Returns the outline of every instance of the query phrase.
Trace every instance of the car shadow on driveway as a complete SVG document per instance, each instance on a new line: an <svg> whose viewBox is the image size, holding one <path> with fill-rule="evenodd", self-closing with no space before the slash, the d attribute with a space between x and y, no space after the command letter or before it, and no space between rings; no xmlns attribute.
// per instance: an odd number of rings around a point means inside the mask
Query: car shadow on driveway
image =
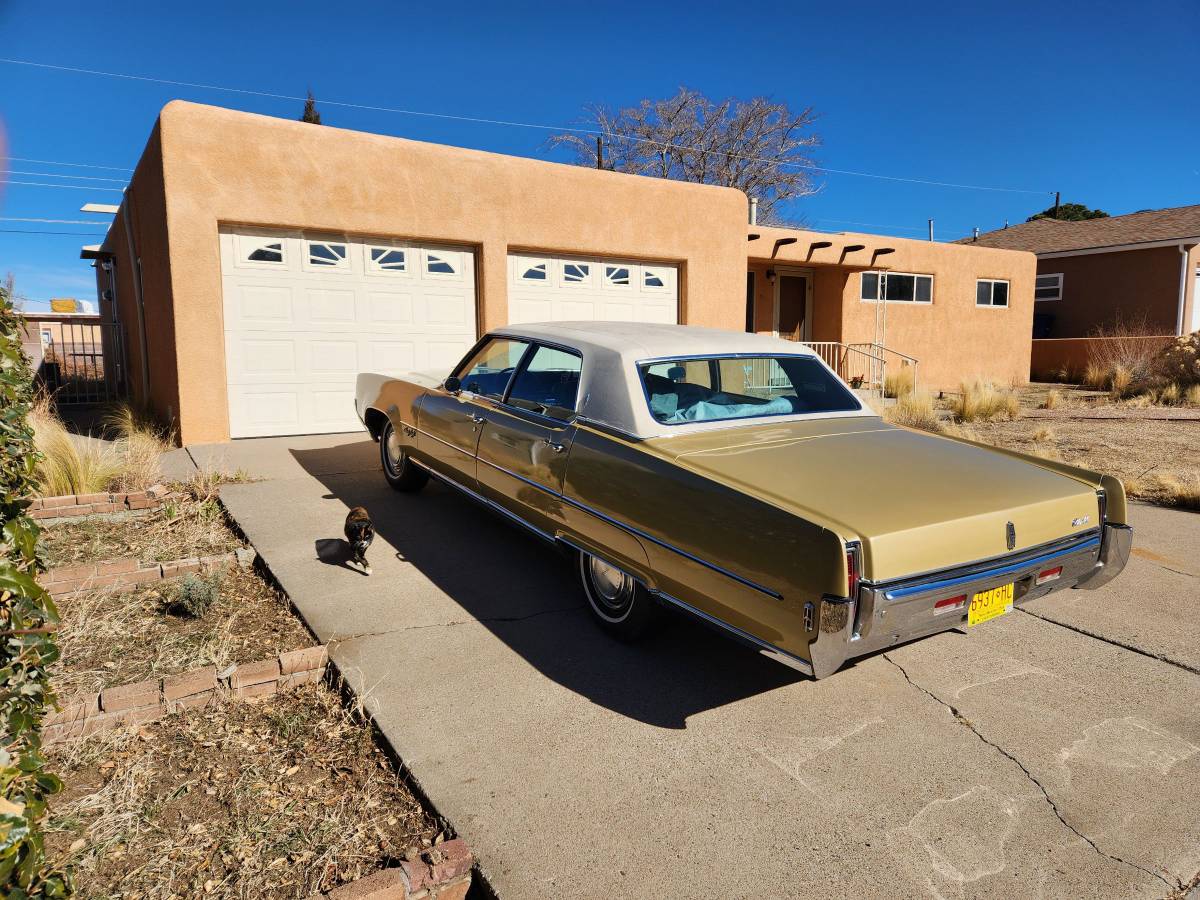
<svg viewBox="0 0 1200 900"><path fill-rule="evenodd" d="M571 559L433 478L422 492L409 494L392 491L380 472L329 474L328 455L345 451L337 448L290 451L298 463L347 507L364 506L369 510L378 536L450 599L546 677L605 708L658 727L683 729L689 716L807 679L682 613L669 610L660 629L638 643L622 643L606 635L591 620Z"/></svg>

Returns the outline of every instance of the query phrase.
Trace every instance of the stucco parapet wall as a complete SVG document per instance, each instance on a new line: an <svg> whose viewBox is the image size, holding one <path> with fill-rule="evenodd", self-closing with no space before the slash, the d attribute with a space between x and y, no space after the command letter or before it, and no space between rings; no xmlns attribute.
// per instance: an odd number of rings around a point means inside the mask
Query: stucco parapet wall
<svg viewBox="0 0 1200 900"><path fill-rule="evenodd" d="M935 260L944 265L967 265L977 268L991 264L1000 267L997 272L1023 266L1036 266L1036 255L1027 251L1015 250L850 232L831 233L770 226L747 226L747 235L758 234L758 238L747 243L749 260L799 266L836 265L859 269L885 268L890 269L904 268L900 261L908 259ZM854 245L863 245L864 250L843 254L843 248ZM832 246L813 249L812 244L828 241ZM892 248L894 253L876 255L876 250ZM778 245L777 241L795 239L793 243Z"/></svg>

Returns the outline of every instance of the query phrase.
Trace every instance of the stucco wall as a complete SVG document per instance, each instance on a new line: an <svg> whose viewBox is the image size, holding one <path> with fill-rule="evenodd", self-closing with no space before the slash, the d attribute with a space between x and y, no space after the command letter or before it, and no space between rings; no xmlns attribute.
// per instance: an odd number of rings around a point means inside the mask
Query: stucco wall
<svg viewBox="0 0 1200 900"><path fill-rule="evenodd" d="M739 191L618 174L332 128L174 101L160 115L170 286L167 296L177 340L177 407L180 436L185 443L228 439L228 427L218 234L218 223L298 228L465 244L476 248L481 332L505 323L507 316L507 253L512 249L620 256L675 262L681 264L681 316L688 323L740 329L744 327L746 200ZM171 336L164 330L160 344L170 353ZM161 340L151 329L154 358ZM157 265L167 266L168 255L161 250Z"/></svg>
<svg viewBox="0 0 1200 900"><path fill-rule="evenodd" d="M840 340L847 343L875 341L877 303L861 302L859 271L881 269L934 276L932 304L886 303L886 327L880 339L885 346L918 359L921 385L932 390L955 389L963 380L977 375L1002 383L1028 381L1032 338L1033 290L1037 259L1030 253L853 233L829 234L777 228L752 227L761 237L750 244L753 266L764 266L773 250L773 266L811 266L815 276L813 340ZM983 278L1006 280L1011 284L1008 308L976 307L976 280ZM823 318L833 306L832 292L840 290L840 336ZM777 239L797 237L796 243L775 248ZM863 244L864 250L844 253L844 247ZM814 250L812 244L827 241L831 246ZM894 252L880 255L876 251L890 247Z"/></svg>
<svg viewBox="0 0 1200 900"><path fill-rule="evenodd" d="M160 129L155 126L101 249L113 255L116 311L124 332L127 378L132 400L139 405L147 407L164 422L176 425L180 408L175 345L176 332L167 243L166 200L164 193ZM143 390L143 344L137 302L137 259L141 260L141 283L146 331L148 396ZM98 270L97 278L100 291L109 285L107 276ZM133 240L132 255L126 224L127 217Z"/></svg>
<svg viewBox="0 0 1200 900"><path fill-rule="evenodd" d="M1120 321L1133 326L1145 325L1149 334L1176 334L1181 260L1177 247L1169 246L1150 249L1043 259L1038 260L1038 274L1063 273L1063 293L1060 301L1039 301L1035 312L1054 315L1054 322L1048 335L1052 338L1085 338ZM1185 330L1189 322L1196 267L1200 262L1200 250L1193 248L1188 268Z"/></svg>

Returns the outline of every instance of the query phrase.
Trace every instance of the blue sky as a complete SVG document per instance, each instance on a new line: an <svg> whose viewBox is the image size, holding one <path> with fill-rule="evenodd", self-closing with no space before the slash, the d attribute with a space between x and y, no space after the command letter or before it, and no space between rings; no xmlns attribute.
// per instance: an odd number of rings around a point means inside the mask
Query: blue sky
<svg viewBox="0 0 1200 900"><path fill-rule="evenodd" d="M763 95L820 113L818 161L831 168L1017 190L969 190L834 174L820 177L821 193L795 203L791 212L817 227L921 237L931 216L942 240L1020 220L1050 204L1053 192L1116 213L1200 202L1200 118L1196 114L1196 37L1200 11L1194 0L1158 3L810 4L651 3L339 4L295 2L270 4L54 3L0 0L1 55L21 60L295 95L311 87L318 98L551 125L575 123L585 102L626 105L688 86L714 97ZM287 117L300 115L295 102L0 63L0 118L11 157L132 168L162 104L176 97ZM87 225L14 222L13 218L103 220L78 212L83 202L118 202L123 171L11 160L0 210L0 274L14 272L19 292L37 300L60 295L94 299L94 280L77 249L104 229ZM527 156L557 158L543 147L544 132L325 106L326 124ZM87 189L24 186L12 181L73 185ZM14 234L14 229L85 234Z"/></svg>

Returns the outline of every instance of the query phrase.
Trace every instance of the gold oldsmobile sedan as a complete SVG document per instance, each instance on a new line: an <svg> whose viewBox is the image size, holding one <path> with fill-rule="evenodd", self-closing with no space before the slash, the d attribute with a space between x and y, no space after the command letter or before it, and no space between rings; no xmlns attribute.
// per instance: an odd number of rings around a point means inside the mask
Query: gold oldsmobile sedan
<svg viewBox="0 0 1200 900"><path fill-rule="evenodd" d="M868 408L820 359L800 344L756 335L680 326L590 322L513 326L486 334L447 377L359 375L356 411L380 446L384 476L397 491L418 491L432 475L575 556L583 590L599 625L620 638L637 637L665 603L682 608L752 644L765 654L818 678L831 674L849 659L947 629L978 626L1052 590L1099 587L1122 571L1132 546L1123 487L1117 479L1067 465L888 424Z"/></svg>

